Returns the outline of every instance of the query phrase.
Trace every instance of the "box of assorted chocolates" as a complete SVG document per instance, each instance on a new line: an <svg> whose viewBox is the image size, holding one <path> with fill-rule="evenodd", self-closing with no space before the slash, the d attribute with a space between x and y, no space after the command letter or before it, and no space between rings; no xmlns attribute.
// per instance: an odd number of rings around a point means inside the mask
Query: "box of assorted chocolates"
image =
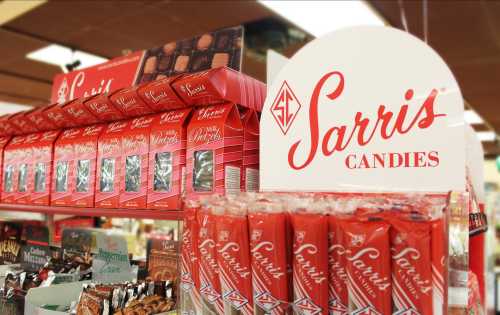
<svg viewBox="0 0 500 315"><path fill-rule="evenodd" d="M54 157L51 188L51 205L62 206L72 205L72 188L75 184L75 159L74 142L82 135L84 128L74 128L65 130L61 133L54 146Z"/></svg>
<svg viewBox="0 0 500 315"><path fill-rule="evenodd" d="M266 85L263 83L251 77L226 67L223 67L185 75L174 81L172 85L175 90L187 105L194 106L216 104L226 101L259 111L261 111L266 95Z"/></svg>
<svg viewBox="0 0 500 315"><path fill-rule="evenodd" d="M243 129L237 106L231 103L226 103L219 105L202 107L195 110L187 129L186 169L187 167L186 194L191 198L213 193L228 194L240 192L240 182L243 148Z"/></svg>
<svg viewBox="0 0 500 315"><path fill-rule="evenodd" d="M30 204L39 205L50 205L50 196L52 172L52 167L54 147L55 142L60 132L59 130L54 130L41 133L39 139L31 145L32 155L32 166L31 168L33 173L32 180L33 186L30 190Z"/></svg>
<svg viewBox="0 0 500 315"><path fill-rule="evenodd" d="M21 163L23 154L22 149L26 136L16 136L11 139L9 143L5 146L3 154L3 186L1 200L5 203L14 203L15 199L18 189L18 171L20 167L23 163Z"/></svg>
<svg viewBox="0 0 500 315"><path fill-rule="evenodd" d="M74 185L71 186L72 193L71 204L78 207L94 207L94 199L96 176L96 163L98 147L98 138L104 130L106 126L102 124L100 125L95 125L82 128L83 129L81 133L73 142L75 175Z"/></svg>
<svg viewBox="0 0 500 315"><path fill-rule="evenodd" d="M154 209L177 210L181 209L181 200L185 189L186 139L186 127L191 113L191 109L180 109L166 112L156 117L151 128L150 137L149 164L147 207Z"/></svg>
<svg viewBox="0 0 500 315"><path fill-rule="evenodd" d="M122 147L121 156L121 168L118 174L124 180L120 184L120 189L119 206L123 208L146 208L147 198L148 168L149 139L151 127L155 116L152 115L131 119L127 127L121 132L121 143Z"/></svg>
<svg viewBox="0 0 500 315"><path fill-rule="evenodd" d="M105 208L118 208L119 204L120 190L121 184L123 180L120 175L124 166L122 163L122 133L130 126L130 121L120 121L108 124L105 130L99 138L98 142L96 186L95 197L95 206Z"/></svg>

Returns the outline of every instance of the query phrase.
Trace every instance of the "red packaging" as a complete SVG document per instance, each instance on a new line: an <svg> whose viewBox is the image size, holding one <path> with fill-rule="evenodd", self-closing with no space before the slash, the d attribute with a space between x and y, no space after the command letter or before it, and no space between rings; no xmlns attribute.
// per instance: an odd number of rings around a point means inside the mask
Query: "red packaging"
<svg viewBox="0 0 500 315"><path fill-rule="evenodd" d="M2 136L21 135L20 130L8 119L14 114L9 114L1 116L0 117L0 132Z"/></svg>
<svg viewBox="0 0 500 315"><path fill-rule="evenodd" d="M348 289L347 284L348 282L346 268L345 251L342 232L339 223L339 218L332 216L328 216L328 222L329 230L328 234L329 246L328 252L329 276L329 310L330 314L334 314L343 315L348 313Z"/></svg>
<svg viewBox="0 0 500 315"><path fill-rule="evenodd" d="M120 189L119 206L125 208L146 208L147 200L148 166L149 141L150 131L154 116L146 116L132 119L127 128L123 131L121 140L122 146L121 162L122 168L119 176L123 179L120 185Z"/></svg>
<svg viewBox="0 0 500 315"><path fill-rule="evenodd" d="M32 124L31 122L26 115L27 113L26 111L23 111L16 113L9 117L9 120L16 128L21 134L25 134L37 132L40 129L37 129L37 125Z"/></svg>
<svg viewBox="0 0 500 315"><path fill-rule="evenodd" d="M45 116L42 113L45 107L38 107L38 108L28 111L26 115L27 119L40 130L44 131L57 129L57 126L55 125Z"/></svg>
<svg viewBox="0 0 500 315"><path fill-rule="evenodd" d="M197 214L197 223L199 228L198 243L199 259L200 293L204 303L204 307L208 308L211 312L205 312L211 314L224 314L221 286L219 275L219 267L217 261L216 239L215 216L207 209L201 209Z"/></svg>
<svg viewBox="0 0 500 315"><path fill-rule="evenodd" d="M125 116L130 117L135 117L153 113L152 109L142 100L139 96L137 92L141 85L127 88L120 89L116 91L109 94L109 99L112 104L122 112Z"/></svg>
<svg viewBox="0 0 500 315"><path fill-rule="evenodd" d="M192 106L218 104L216 103L229 102L234 103L260 112L264 103L266 95L266 85L261 82L242 73L226 67L220 67L183 76L173 82L172 86L185 103Z"/></svg>
<svg viewBox="0 0 500 315"><path fill-rule="evenodd" d="M287 218L285 213L252 213L248 215L250 242L250 248L251 258L254 307L257 314L270 314L275 315L288 313L289 286L287 268L287 255L286 222Z"/></svg>
<svg viewBox="0 0 500 315"><path fill-rule="evenodd" d="M62 105L62 109L68 117L72 119L79 126L84 126L98 123L100 121L82 104L86 101L91 97L84 97L82 98L78 98L72 101L66 103Z"/></svg>
<svg viewBox="0 0 500 315"><path fill-rule="evenodd" d="M431 259L431 246L430 223L422 221L418 222L404 219L398 219L394 217L390 219L392 226L390 233L392 264L392 274L394 313L408 313L412 312L423 315L433 314L432 274Z"/></svg>
<svg viewBox="0 0 500 315"><path fill-rule="evenodd" d="M18 172L19 166L22 162L24 154L22 149L26 136L14 136L11 140L4 148L3 157L3 173L2 202L7 203L14 203L15 199L18 189Z"/></svg>
<svg viewBox="0 0 500 315"><path fill-rule="evenodd" d="M248 225L247 217L243 215L225 215L216 215L217 254L217 259L220 270L220 279L222 286L222 290L224 305L224 309L230 309L229 313L238 312L245 315L253 315L252 277L251 272L251 266L249 248Z"/></svg>
<svg viewBox="0 0 500 315"><path fill-rule="evenodd" d="M73 143L75 176L74 183L71 187L72 192L71 205L79 207L94 207L94 200L96 176L96 163L98 147L98 138L104 130L106 126L104 125L92 125L94 126L83 127L81 134Z"/></svg>
<svg viewBox="0 0 500 315"><path fill-rule="evenodd" d="M236 193L240 191L240 178L242 161L243 131L241 121L236 106L230 103L199 108L194 112L187 129L187 179L186 192L189 197L195 198L201 195L217 193L221 194Z"/></svg>
<svg viewBox="0 0 500 315"><path fill-rule="evenodd" d="M62 106L56 103L57 104L52 104L44 107L41 113L43 117L59 128L77 127L77 123L73 120L63 111Z"/></svg>
<svg viewBox="0 0 500 315"><path fill-rule="evenodd" d="M54 156L54 145L56 140L60 133L58 129L51 131L46 131L40 134L38 141L34 142L31 147L32 151L32 171L33 177L30 181L32 187L30 195L29 203L36 205L50 205L50 196L52 172L52 164Z"/></svg>
<svg viewBox="0 0 500 315"><path fill-rule="evenodd" d="M186 127L191 113L191 109L184 109L180 110L169 111L156 116L151 126L150 139L148 180L147 207L153 209L177 210L181 208L181 198L185 190L186 147Z"/></svg>
<svg viewBox="0 0 500 315"><path fill-rule="evenodd" d="M121 120L127 117L111 103L107 95L108 94L99 94L83 100L83 105L88 111L100 121L107 122L111 122Z"/></svg>
<svg viewBox="0 0 500 315"><path fill-rule="evenodd" d="M244 131L243 150L243 156L241 178L241 191L251 192L255 192L259 191L259 122L256 110L240 108L240 115Z"/></svg>
<svg viewBox="0 0 500 315"><path fill-rule="evenodd" d="M445 290L446 285L445 268L446 258L445 254L447 241L443 219L438 219L433 221L431 227L431 248L432 252L431 254L432 266L433 298L434 314L445 314L443 306L447 304Z"/></svg>
<svg viewBox="0 0 500 315"><path fill-rule="evenodd" d="M200 285L199 278L199 258L198 243L199 227L197 221L197 213L199 209L198 205L189 201L184 207L184 215L182 239L182 243L180 265L181 272L180 287L181 291L180 308L184 314L201 314L201 303L199 291Z"/></svg>
<svg viewBox="0 0 500 315"><path fill-rule="evenodd" d="M30 204L30 196L34 189L34 175L33 152L32 148L34 144L38 143L40 141L41 133L33 133L31 134L27 134L22 144L18 150L20 154L18 158L18 167L17 178L18 184L14 202L18 204Z"/></svg>
<svg viewBox="0 0 500 315"><path fill-rule="evenodd" d="M74 144L83 132L83 128L74 128L65 130L61 133L54 146L54 159L52 175L51 192L51 205L62 206L72 205L72 195L75 182L76 166L75 159Z"/></svg>
<svg viewBox="0 0 500 315"><path fill-rule="evenodd" d="M328 224L326 216L318 214L296 213L291 213L291 220L294 231L293 246L293 271L294 309L300 313L309 314L328 314Z"/></svg>
<svg viewBox="0 0 500 315"><path fill-rule="evenodd" d="M174 91L170 84L178 77L168 77L163 79L153 81L147 84L141 86L137 91L138 94L145 103L155 112L161 112L167 110L177 109L182 108L187 106L184 103Z"/></svg>
<svg viewBox="0 0 500 315"><path fill-rule="evenodd" d="M122 147L122 133L130 126L130 121L121 121L108 124L105 130L101 135L98 140L97 167L95 199L95 206L105 208L118 208L119 204L120 191L121 183L124 179L118 174L122 174Z"/></svg>
<svg viewBox="0 0 500 315"><path fill-rule="evenodd" d="M348 280L349 304L349 313L353 314L392 314L392 304L391 261L389 235L390 226L387 222L381 221L364 221L352 219L340 221L346 253L345 257Z"/></svg>
<svg viewBox="0 0 500 315"><path fill-rule="evenodd" d="M9 142L10 138L9 136L0 136L0 183L0 193L3 193L3 189L4 177L3 170L5 166L4 163L4 151L6 147ZM0 198L1 200L1 195Z"/></svg>

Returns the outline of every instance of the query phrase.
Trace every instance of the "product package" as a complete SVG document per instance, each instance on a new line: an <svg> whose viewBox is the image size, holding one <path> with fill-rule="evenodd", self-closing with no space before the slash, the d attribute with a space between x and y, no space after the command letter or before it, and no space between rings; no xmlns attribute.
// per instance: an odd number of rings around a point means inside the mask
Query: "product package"
<svg viewBox="0 0 500 315"><path fill-rule="evenodd" d="M136 118L131 120L127 128L123 130L121 141L122 148L120 165L122 165L119 175L123 180L120 184L120 189L119 206L125 208L146 208L147 200L148 167L149 140L151 127L154 119L154 115Z"/></svg>
<svg viewBox="0 0 500 315"><path fill-rule="evenodd" d="M137 93L148 106L155 112L161 112L167 110L171 110L186 107L184 103L174 91L171 85L173 81L178 77L176 76L156 80L142 86L138 88Z"/></svg>
<svg viewBox="0 0 500 315"><path fill-rule="evenodd" d="M72 205L72 196L73 190L72 188L75 184L75 174L76 170L74 146L75 141L83 134L83 128L73 128L65 130L61 133L54 146L54 157L51 188L51 205L64 206Z"/></svg>
<svg viewBox="0 0 500 315"><path fill-rule="evenodd" d="M182 196L185 190L186 146L186 127L191 113L191 109L180 109L166 112L156 116L151 127L150 140L148 182L147 208L156 209L176 210L181 209Z"/></svg>
<svg viewBox="0 0 500 315"><path fill-rule="evenodd" d="M108 124L105 130L99 138L98 143L97 164L95 202L95 207L110 208L118 208L119 204L120 189L122 180L120 175L124 166L122 164L122 133L130 126L130 121L121 121Z"/></svg>
<svg viewBox="0 0 500 315"><path fill-rule="evenodd" d="M244 132L243 143L243 156L241 176L241 191L251 192L255 192L259 191L259 122L257 112L251 109L240 108L240 114Z"/></svg>
<svg viewBox="0 0 500 315"><path fill-rule="evenodd" d="M112 93L108 96L111 103L122 112L125 116L130 117L135 117L150 114L154 112L139 96L137 92L141 85L127 88L120 89Z"/></svg>
<svg viewBox="0 0 500 315"><path fill-rule="evenodd" d="M41 113L45 119L49 121L58 128L72 128L77 127L77 123L63 111L61 104L56 103L44 107Z"/></svg>
<svg viewBox="0 0 500 315"><path fill-rule="evenodd" d="M18 189L18 171L21 165L23 165L22 160L23 152L22 150L26 136L16 136L11 139L9 143L5 146L3 154L3 185L2 194L1 198L3 203L14 203L15 199ZM23 168L27 168L26 166L22 166Z"/></svg>
<svg viewBox="0 0 500 315"><path fill-rule="evenodd" d="M196 109L189 123L187 133L187 149L186 164L187 168L186 193L191 198L198 197L202 195L217 193L222 194L232 194L240 191L243 139L243 129L236 105L229 103L224 104L205 107Z"/></svg>
<svg viewBox="0 0 500 315"><path fill-rule="evenodd" d="M1 136L5 136L20 135L21 134L19 130L17 128L9 119L14 114L5 114L7 115L0 116L0 134Z"/></svg>
<svg viewBox="0 0 500 315"><path fill-rule="evenodd" d="M192 106L207 105L216 104L224 102L230 102L261 112L266 96L266 85L261 82L242 73L226 67L220 67L204 71L185 75L174 81L172 85L174 89L186 104Z"/></svg>
<svg viewBox="0 0 500 315"><path fill-rule="evenodd" d="M180 259L180 308L181 314L202 314L201 309L201 305L199 273L200 269L199 262L199 255L198 242L199 228L197 218L197 214L200 208L200 204L191 200L187 200L184 206L184 216L182 238L182 243Z"/></svg>
<svg viewBox="0 0 500 315"><path fill-rule="evenodd" d="M39 205L50 205L50 196L53 160L54 156L54 148L55 142L60 133L59 129L40 133L40 137L37 141L31 144L32 156L32 188L30 194L30 204Z"/></svg>
<svg viewBox="0 0 500 315"><path fill-rule="evenodd" d="M339 223L339 217L331 215L328 218L328 224L329 228L328 232L329 250L328 248L329 280L329 307L330 311L334 311L341 315L347 314L348 310L348 279L346 269L345 249L343 239L343 233Z"/></svg>
<svg viewBox="0 0 500 315"><path fill-rule="evenodd" d="M98 139L106 127L107 126L101 124L81 128L83 129L79 137L75 139L73 143L74 157L74 175L75 177L73 185L71 187L72 192L71 205L79 207L94 207L94 200L96 176L96 163L98 147Z"/></svg>
<svg viewBox="0 0 500 315"><path fill-rule="evenodd" d="M43 113L44 107L41 106L33 109L27 112L26 116L28 120L40 130L53 130L59 128L51 122Z"/></svg>
<svg viewBox="0 0 500 315"><path fill-rule="evenodd" d="M21 134L25 134L34 133L38 131L37 125L32 124L30 120L28 119L27 114L29 112L22 111L12 115L9 119L12 124L17 128Z"/></svg>
<svg viewBox="0 0 500 315"><path fill-rule="evenodd" d="M248 219L245 212L241 209L239 204L228 204L224 207L220 207L214 208L216 237L217 260L220 271L219 275L221 284L222 296L224 304L224 309L229 311L229 313L237 312L246 315L254 315L252 283L252 273L250 257L250 248L248 230Z"/></svg>
<svg viewBox="0 0 500 315"><path fill-rule="evenodd" d="M111 122L121 120L127 118L124 114L112 104L108 97L108 95L104 93L105 94L98 94L94 96L87 98L83 101L83 106L93 115L100 121L105 122Z"/></svg>
<svg viewBox="0 0 500 315"><path fill-rule="evenodd" d="M66 103L61 106L66 115L78 124L78 126L83 126L95 124L100 121L83 105L90 97L82 97L84 98L79 98L72 101Z"/></svg>
<svg viewBox="0 0 500 315"><path fill-rule="evenodd" d="M4 151L11 138L12 137L6 136L0 136L0 193L3 194L4 176L3 178L4 166ZM1 201L3 199L1 195L0 198Z"/></svg>

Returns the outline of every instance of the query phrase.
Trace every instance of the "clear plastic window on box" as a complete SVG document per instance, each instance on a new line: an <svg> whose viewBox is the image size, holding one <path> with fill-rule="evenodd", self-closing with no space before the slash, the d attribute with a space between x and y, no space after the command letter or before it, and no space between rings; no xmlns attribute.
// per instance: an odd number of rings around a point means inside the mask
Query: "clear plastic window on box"
<svg viewBox="0 0 500 315"><path fill-rule="evenodd" d="M126 157L125 182L125 192L138 192L140 189L141 181L140 183L141 177L141 159L139 155L131 155Z"/></svg>
<svg viewBox="0 0 500 315"><path fill-rule="evenodd" d="M115 166L115 159L113 158L103 158L101 161L101 166L100 187L100 191L103 192L110 192L114 191Z"/></svg>
<svg viewBox="0 0 500 315"><path fill-rule="evenodd" d="M194 152L194 159L193 182L193 186L194 190L200 192L204 192L213 191L214 173L214 155L212 150L201 150Z"/></svg>
<svg viewBox="0 0 500 315"><path fill-rule="evenodd" d="M26 192L27 190L27 180L28 170L28 166L26 163L19 165L18 180L18 192Z"/></svg>
<svg viewBox="0 0 500 315"><path fill-rule="evenodd" d="M171 187L172 175L172 156L171 152L160 152L155 154L155 159L154 182L154 191L161 192L166 192L170 191Z"/></svg>
<svg viewBox="0 0 500 315"><path fill-rule="evenodd" d="M14 189L13 184L13 180L14 172L15 170L13 165L6 165L4 172L4 191L7 192L13 192Z"/></svg>
<svg viewBox="0 0 500 315"><path fill-rule="evenodd" d="M45 192L46 188L46 164L44 163L37 163L35 164L34 173L34 191L37 192Z"/></svg>
<svg viewBox="0 0 500 315"><path fill-rule="evenodd" d="M76 179L76 191L79 192L88 192L89 190L90 165L90 160L80 160L77 162Z"/></svg>
<svg viewBox="0 0 500 315"><path fill-rule="evenodd" d="M69 165L68 161L58 161L56 165L56 182L55 184L56 188L56 192L67 192L68 190L68 165Z"/></svg>

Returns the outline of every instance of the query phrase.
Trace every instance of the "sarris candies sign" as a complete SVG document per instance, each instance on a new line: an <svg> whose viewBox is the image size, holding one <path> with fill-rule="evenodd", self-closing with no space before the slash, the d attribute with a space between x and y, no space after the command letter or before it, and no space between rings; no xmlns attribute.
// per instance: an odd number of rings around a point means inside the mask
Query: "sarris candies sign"
<svg viewBox="0 0 500 315"><path fill-rule="evenodd" d="M261 189L268 191L408 191L443 192L450 190L465 190L465 162L463 102L459 87L451 71L439 55L423 42L409 34L389 27L357 27L337 31L313 41L302 49L283 66L270 85L261 120Z"/></svg>

